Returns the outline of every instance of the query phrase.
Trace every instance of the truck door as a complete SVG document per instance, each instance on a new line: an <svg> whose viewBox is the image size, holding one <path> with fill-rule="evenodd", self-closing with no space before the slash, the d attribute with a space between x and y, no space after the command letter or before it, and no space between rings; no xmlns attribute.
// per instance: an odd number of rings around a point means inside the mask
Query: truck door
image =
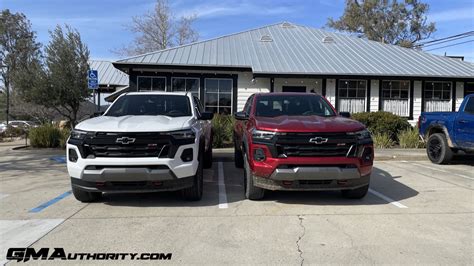
<svg viewBox="0 0 474 266"><path fill-rule="evenodd" d="M467 101L462 110L460 110L454 122L455 139L457 144L463 148L467 148L474 149L474 97L471 97L465 101Z"/></svg>

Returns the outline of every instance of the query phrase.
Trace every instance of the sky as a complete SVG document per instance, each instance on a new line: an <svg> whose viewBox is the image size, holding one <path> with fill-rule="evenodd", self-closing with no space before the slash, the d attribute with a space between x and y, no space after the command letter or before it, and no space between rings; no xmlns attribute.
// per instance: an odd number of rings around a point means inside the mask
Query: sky
<svg viewBox="0 0 474 266"><path fill-rule="evenodd" d="M0 0L0 9L8 8L13 12L22 12L30 19L33 29L37 33L38 41L46 45L50 39L48 31L53 29L57 25L67 24L75 28L79 31L84 42L88 45L92 59L116 60L122 58L112 51L128 45L135 37L127 28L133 16L139 16L153 9L156 0ZM279 22L287 21L297 24L319 28L324 28L329 17L337 18L342 15L344 8L344 0L216 0L169 0L172 9L177 16L194 14L198 17L194 25L200 35L200 40L203 40ZM474 30L474 0L442 0L426 1L430 6L428 20L436 23L437 30L431 37L437 39L465 32ZM429 52L442 55L464 56L466 61L474 62L474 41L463 44L434 50ZM474 40L474 36L442 45L430 47L432 49L465 41Z"/></svg>

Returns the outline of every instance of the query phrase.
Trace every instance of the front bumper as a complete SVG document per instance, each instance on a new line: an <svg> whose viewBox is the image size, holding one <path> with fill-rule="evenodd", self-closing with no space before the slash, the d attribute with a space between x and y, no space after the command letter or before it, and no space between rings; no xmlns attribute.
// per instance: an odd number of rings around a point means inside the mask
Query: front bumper
<svg viewBox="0 0 474 266"><path fill-rule="evenodd" d="M255 176L253 176L255 186L269 190L301 191L308 191L331 190L343 190L354 189L368 185L369 185L370 181L370 175L365 176L359 176L358 178L346 179L327 179L327 177L321 176L316 176L316 178L310 179L306 179L280 180Z"/></svg>
<svg viewBox="0 0 474 266"><path fill-rule="evenodd" d="M143 193L148 192L171 191L175 191L187 188L192 186L194 182L194 178L192 176L178 179L179 178L174 178L168 175L158 175L145 179L137 179L140 181L124 181L119 178L107 179L100 181L95 180L71 178L72 187L85 191L92 192L122 193Z"/></svg>
<svg viewBox="0 0 474 266"><path fill-rule="evenodd" d="M88 182L105 182L109 181L118 182L149 181L165 181L184 178L194 176L198 168L198 143L193 144L183 145L177 149L174 158L143 157L133 158L112 158L108 157L82 158L77 146L71 144L67 144L66 152L67 160L67 168L70 177ZM184 150L189 148L193 148L193 161L185 162L180 158ZM69 153L70 149L75 150L78 157L76 163L69 160Z"/></svg>

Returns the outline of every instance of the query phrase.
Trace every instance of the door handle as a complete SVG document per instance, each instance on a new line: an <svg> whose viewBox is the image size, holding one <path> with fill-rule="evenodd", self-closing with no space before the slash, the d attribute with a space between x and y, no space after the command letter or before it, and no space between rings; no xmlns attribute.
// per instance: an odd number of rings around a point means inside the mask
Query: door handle
<svg viewBox="0 0 474 266"><path fill-rule="evenodd" d="M464 123L468 123L468 121L466 120L459 120L459 123L466 124Z"/></svg>

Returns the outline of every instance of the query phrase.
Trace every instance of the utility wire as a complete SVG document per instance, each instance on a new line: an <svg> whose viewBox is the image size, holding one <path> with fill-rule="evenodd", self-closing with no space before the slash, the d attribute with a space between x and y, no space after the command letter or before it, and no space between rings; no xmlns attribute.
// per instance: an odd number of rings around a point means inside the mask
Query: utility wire
<svg viewBox="0 0 474 266"><path fill-rule="evenodd" d="M461 36L447 40L442 41L435 43L433 43L421 46L423 48L429 47L432 46L440 45L440 44L454 41L465 38L471 37L471 35L463 35L465 36ZM474 36L473 34L472 36Z"/></svg>
<svg viewBox="0 0 474 266"><path fill-rule="evenodd" d="M450 39L462 36L469 35L474 35L474 31L470 31L466 32L450 36L439 39L428 41L421 43L420 43L416 46L422 46L431 43L433 43Z"/></svg>
<svg viewBox="0 0 474 266"><path fill-rule="evenodd" d="M470 41L466 41L462 42L449 45L444 46L431 49L427 50L424 51L431 51L440 49L450 47L459 45L471 42L474 42L474 40L468 40Z"/></svg>

